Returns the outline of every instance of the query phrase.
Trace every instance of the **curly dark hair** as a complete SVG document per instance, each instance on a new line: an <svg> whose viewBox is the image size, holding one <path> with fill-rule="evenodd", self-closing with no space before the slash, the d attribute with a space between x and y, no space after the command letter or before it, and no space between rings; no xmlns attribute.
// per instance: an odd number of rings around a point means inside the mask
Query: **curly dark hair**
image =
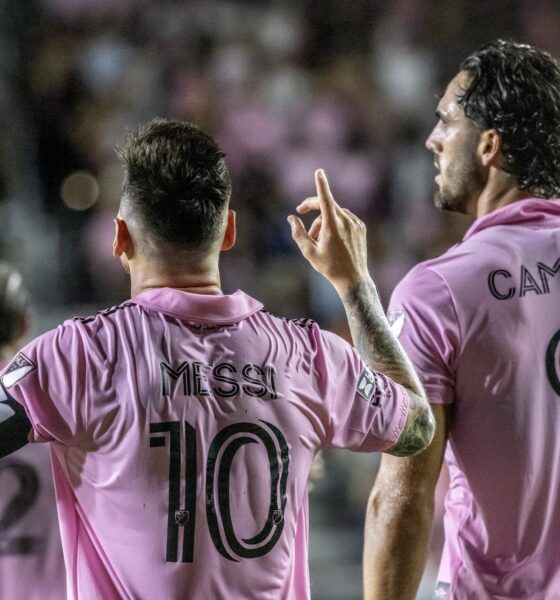
<svg viewBox="0 0 560 600"><path fill-rule="evenodd" d="M463 61L460 69L469 73L468 84L459 100L467 117L472 120L479 130L496 129L502 136L502 152L505 159L505 171L511 174L519 189L527 190L539 197L547 198L560 196L560 66L557 60L547 53L530 46L502 40L498 40L480 48Z"/></svg>
<svg viewBox="0 0 560 600"><path fill-rule="evenodd" d="M224 160L225 155L213 139L193 124L182 121L157 118L139 127L137 131L128 134L123 145L115 150L126 166L121 202L121 206L131 211L152 242L152 251L164 253L169 245L182 249L204 249L218 237L231 194L231 179Z"/></svg>
<svg viewBox="0 0 560 600"><path fill-rule="evenodd" d="M0 261L0 346L4 346L13 343L16 337L28 310L29 295L21 276L13 267L4 261Z"/></svg>

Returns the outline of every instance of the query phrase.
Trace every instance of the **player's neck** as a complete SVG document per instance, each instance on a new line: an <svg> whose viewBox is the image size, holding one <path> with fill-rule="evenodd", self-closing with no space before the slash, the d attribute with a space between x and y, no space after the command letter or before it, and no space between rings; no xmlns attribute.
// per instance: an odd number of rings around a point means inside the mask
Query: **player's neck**
<svg viewBox="0 0 560 600"><path fill-rule="evenodd" d="M169 267L164 268L160 265L153 265L149 263L139 264L130 264L131 288L131 296L133 297L143 292L166 287L192 293L208 295L222 295L220 274L217 265L208 268L191 271Z"/></svg>
<svg viewBox="0 0 560 600"><path fill-rule="evenodd" d="M532 197L531 191L521 190L510 183L508 179L504 177L497 181L489 181L487 185L479 196L476 206L476 219L493 212L498 209L520 200Z"/></svg>

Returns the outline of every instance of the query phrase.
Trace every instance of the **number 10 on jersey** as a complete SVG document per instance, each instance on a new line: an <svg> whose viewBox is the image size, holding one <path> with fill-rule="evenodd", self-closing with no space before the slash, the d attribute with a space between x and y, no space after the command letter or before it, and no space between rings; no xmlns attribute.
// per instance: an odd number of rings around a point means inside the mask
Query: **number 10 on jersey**
<svg viewBox="0 0 560 600"><path fill-rule="evenodd" d="M206 463L206 487L205 492L207 525L212 540L218 552L229 560L238 562L238 558L253 558L267 554L277 542L283 530L286 501L286 491L290 460L287 442L280 430L270 423L261 420L261 424L246 422L232 424L219 431L211 442ZM170 421L150 424L150 448L167 448L169 456L169 479L166 558L167 562L178 562L179 530L184 529L180 562L193 562L196 518L197 446L195 428L187 422ZM230 477L233 460L237 451L246 444L262 444L266 451L270 476L270 499L267 518L261 529L254 537L239 540L233 526L230 507ZM184 480L184 503L181 507L181 488Z"/></svg>

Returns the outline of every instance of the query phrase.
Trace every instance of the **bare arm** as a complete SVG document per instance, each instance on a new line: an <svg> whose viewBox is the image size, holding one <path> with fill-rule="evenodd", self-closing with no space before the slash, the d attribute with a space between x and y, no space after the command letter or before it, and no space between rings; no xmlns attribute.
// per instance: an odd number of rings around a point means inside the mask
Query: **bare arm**
<svg viewBox="0 0 560 600"><path fill-rule="evenodd" d="M365 600L414 600L425 565L427 550L431 535L434 506L434 491L441 468L447 435L446 430L447 418L446 407L442 405L432 405L436 421L436 433L433 441L427 449L417 455L402 459L384 455L368 504L366 518L364 544L364 584Z"/></svg>
<svg viewBox="0 0 560 600"><path fill-rule="evenodd" d="M365 363L372 369L383 373L407 389L410 403L406 425L397 443L387 451L398 456L407 456L419 451L429 444L434 432L434 420L423 389L409 360L391 331L383 310L376 288L367 270L366 226L349 211L340 207L332 197L327 180L321 170L315 173L318 197L308 198L297 208L301 214L317 209L321 213L307 232L301 220L293 216L289 217L294 239L305 257L316 270L328 279L339 295L345 308L353 340Z"/></svg>
<svg viewBox="0 0 560 600"><path fill-rule="evenodd" d="M408 390L410 403L406 425L397 443L384 452L398 456L408 456L421 450L429 444L434 432L434 420L423 389L409 360L398 341L391 331L380 302L373 281L358 282L342 299L347 315L354 343L368 366L387 375Z"/></svg>

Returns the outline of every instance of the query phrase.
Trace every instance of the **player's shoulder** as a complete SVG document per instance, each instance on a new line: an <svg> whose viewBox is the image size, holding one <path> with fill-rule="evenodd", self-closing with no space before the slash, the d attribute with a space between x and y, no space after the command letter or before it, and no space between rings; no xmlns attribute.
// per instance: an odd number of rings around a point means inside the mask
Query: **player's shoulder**
<svg viewBox="0 0 560 600"><path fill-rule="evenodd" d="M306 334L319 327L313 319L300 317L293 318L280 316L273 314L263 307L257 314L274 326L287 332L298 332L304 334Z"/></svg>
<svg viewBox="0 0 560 600"><path fill-rule="evenodd" d="M421 262L414 266L402 279L396 288L415 290L425 288L442 288L448 286L453 286L457 282L463 282L480 270L485 268L486 263L492 262L494 254L490 252L481 251L479 247L469 239L454 245L439 256Z"/></svg>
<svg viewBox="0 0 560 600"><path fill-rule="evenodd" d="M38 357L48 357L51 352L66 354L71 358L91 352L98 353L108 346L108 342L121 332L114 329L119 329L119 325L114 322L120 315L136 306L133 302L125 302L119 305L102 310L90 316L76 316L67 319L54 328L43 333L32 340L22 351Z"/></svg>
<svg viewBox="0 0 560 600"><path fill-rule="evenodd" d="M446 267L455 263L454 259L449 260L449 254L445 253L439 257L421 262L411 268L396 286L392 292L388 308L388 314L391 320L402 319L403 311L427 315L446 312L456 304L455 297L455 285L456 273L460 277L464 271L460 266L450 269Z"/></svg>
<svg viewBox="0 0 560 600"><path fill-rule="evenodd" d="M427 288L436 288L445 286L445 276L439 271L442 264L441 256L437 258L424 261L419 263L410 269L400 281L395 288L394 293L415 295Z"/></svg>
<svg viewBox="0 0 560 600"><path fill-rule="evenodd" d="M350 346L347 341L335 333L320 327L316 321L310 318L289 318L276 316L263 309L259 312L269 320L281 331L281 335L287 336L292 344L298 345L303 353L310 353L314 355L318 353L346 351Z"/></svg>
<svg viewBox="0 0 560 600"><path fill-rule="evenodd" d="M329 336L330 332L322 329L313 318L299 317L293 318L274 315L263 308L259 313L270 322L279 335L285 335L293 342L300 343L307 347L315 348L325 336Z"/></svg>
<svg viewBox="0 0 560 600"><path fill-rule="evenodd" d="M137 306L137 304L132 301L127 301L123 303L101 310L90 316L76 316L66 321L61 325L66 326L70 326L78 324L85 325L90 325L96 322L101 323L107 320L113 320L122 311L126 311Z"/></svg>
<svg viewBox="0 0 560 600"><path fill-rule="evenodd" d="M53 344L63 347L67 345L75 344L77 339L84 341L88 340L88 343L100 342L103 337L102 332L106 325L113 325L116 318L123 312L136 306L134 302L127 301L119 305L101 310L89 316L75 316L67 319L54 328L37 337L34 341L37 345Z"/></svg>

